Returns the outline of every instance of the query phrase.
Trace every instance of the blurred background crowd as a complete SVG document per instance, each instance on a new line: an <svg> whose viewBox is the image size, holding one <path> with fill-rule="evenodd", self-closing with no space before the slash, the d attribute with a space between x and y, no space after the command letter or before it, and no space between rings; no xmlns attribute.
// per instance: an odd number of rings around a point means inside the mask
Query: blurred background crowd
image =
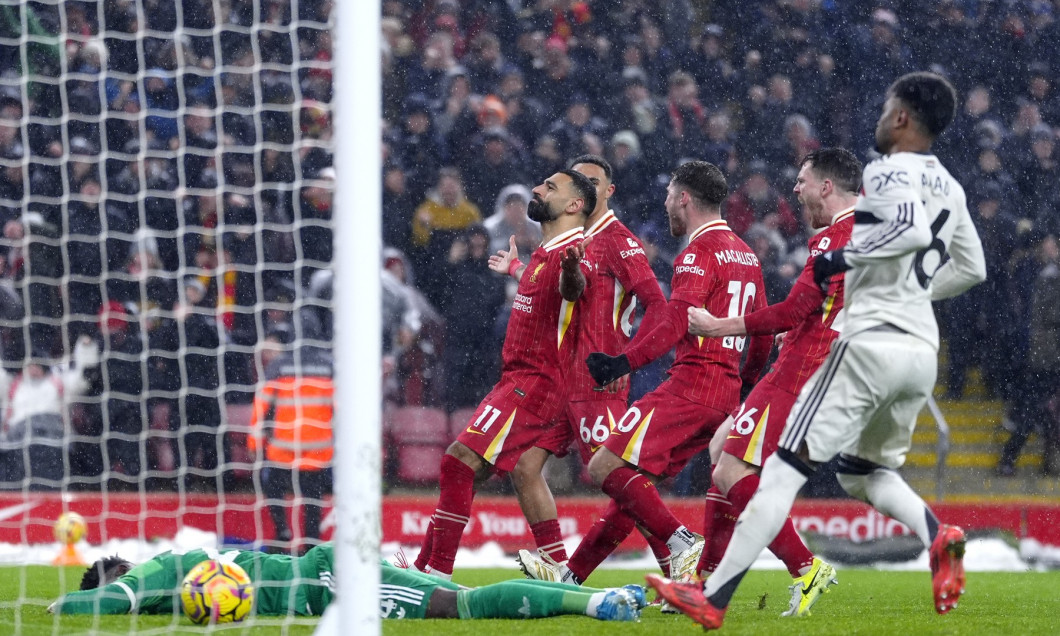
<svg viewBox="0 0 1060 636"><path fill-rule="evenodd" d="M825 0L382 0L382 78L384 386L387 404L456 410L477 404L499 375L499 355L513 282L488 271L485 259L515 236L521 255L532 252L540 231L525 215L529 189L582 152L601 154L614 165L612 209L639 236L666 292L678 243L670 236L661 204L671 170L691 157L721 166L731 186L723 211L730 225L760 254L771 303L783 298L806 258L807 225L791 192L802 155L821 146L843 146L871 160L874 124L886 85L905 71L931 69L950 77L962 97L957 119L936 145L939 156L963 184L987 254L989 281L939 309L946 342L945 397L960 400L975 369L989 397L1008 401L1011 436L998 468L1008 474L1031 431L1056 439L1056 393L1060 378L1060 292L1056 235L1060 229L1060 45L1060 0L888 0L837 2ZM8 374L70 356L82 335L93 340L100 357L81 389L67 393L73 436L66 452L71 483L96 487L105 468L116 484L143 484L142 470L166 487L184 466L211 488L239 482L210 478L219 458L239 462L241 446L214 432L249 403L266 358L297 343L330 340L332 141L332 0L109 0L0 6L0 281L2 350ZM635 377L634 398L657 385L666 361Z"/></svg>

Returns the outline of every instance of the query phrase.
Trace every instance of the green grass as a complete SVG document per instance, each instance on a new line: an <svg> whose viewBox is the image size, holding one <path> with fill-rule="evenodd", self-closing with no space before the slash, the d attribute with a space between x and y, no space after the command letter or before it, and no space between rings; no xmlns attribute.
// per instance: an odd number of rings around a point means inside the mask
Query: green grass
<svg viewBox="0 0 1060 636"><path fill-rule="evenodd" d="M866 569L844 569L839 572L840 584L819 602L813 616L805 619L781 619L778 614L786 608L789 579L783 571L751 571L732 602L722 634L839 634L900 634L919 636L923 634L1056 634L1060 605L1060 572L1030 573L970 573L967 593L958 609L946 616L937 616L932 609L929 575L925 572L882 572ZM33 567L0 567L0 634L124 634L128 633L201 634L209 630L169 616L54 617L45 612L48 603L64 589L74 589L80 577L80 568ZM484 634L522 635L661 634L668 636L702 633L698 626L682 616L661 615L656 608L647 609L640 624L613 625L582 617L560 617L522 622L507 620L458 621L454 620L387 621L382 630L387 636L436 634L480 636ZM225 634L312 634L315 620L259 619L218 631ZM458 570L457 581L469 585L483 585L516 576L515 569ZM602 570L587 582L595 586L614 586L643 580L640 571ZM30 600L19 607L15 601L21 596Z"/></svg>

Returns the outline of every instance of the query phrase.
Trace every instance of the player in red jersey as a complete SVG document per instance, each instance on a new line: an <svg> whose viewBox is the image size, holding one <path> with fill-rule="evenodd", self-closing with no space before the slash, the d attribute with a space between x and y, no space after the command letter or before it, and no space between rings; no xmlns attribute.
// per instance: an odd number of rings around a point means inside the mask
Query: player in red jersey
<svg viewBox="0 0 1060 636"><path fill-rule="evenodd" d="M519 501L537 544L537 555L521 549L520 562L530 579L558 580L558 569L566 560L555 503L542 475L542 469L553 448L564 447L573 436L583 462L588 463L592 453L606 441L614 422L628 408L628 377L607 388L597 386L582 361L590 352L599 351L617 355L629 344L633 317L638 301L644 305L645 314L638 334L649 331L666 305L666 301L639 241L609 208L608 202L615 188L611 180L612 168L604 158L596 155L583 155L570 160L569 167L587 176L597 189L597 205L586 222L586 258L591 270L580 306L581 319L578 333L577 358L568 378L572 391L564 413L569 429L554 429L560 439L550 439L524 453L512 474ZM506 265L499 262L499 270Z"/></svg>
<svg viewBox="0 0 1060 636"><path fill-rule="evenodd" d="M587 177L570 169L555 173L533 190L533 198L528 206L528 217L542 224L543 240L526 265L500 254L490 260L505 258L520 280L502 348L502 376L471 417L468 426L448 448L441 465L439 501L414 566L417 570L450 578L460 537L469 519L476 480L486 478L496 471L511 471L522 453L549 434L567 400L569 386L564 371L573 365L578 317L574 307L586 284L581 262L584 256L583 227L588 213L596 204L596 189Z"/></svg>
<svg viewBox="0 0 1060 636"><path fill-rule="evenodd" d="M840 248L849 241L854 223L853 211L860 187L862 166L855 156L842 148L823 148L804 157L794 190L813 229L822 230L808 240L809 258L786 300L745 316L715 317L703 309L689 308L689 332L695 336L720 337L786 333L781 352L772 369L754 388L735 415L719 428L711 444L713 466L712 485L707 494L704 521L707 544L696 570L701 579L711 574L723 555L739 516L758 487L762 462L776 451L787 417L803 385L824 361L839 330L838 318L843 306L843 275L834 277L826 294L813 280L813 259L823 252ZM836 577L832 566L813 556L796 531L789 516L770 548L785 564L794 580L791 603L784 616L804 616Z"/></svg>
<svg viewBox="0 0 1060 636"><path fill-rule="evenodd" d="M670 302L656 327L618 356L595 352L588 356L586 363L595 381L603 386L661 356L676 345L676 358L664 383L636 403L620 418L606 443L590 460L589 472L619 508L656 537L666 542L670 552L670 573L677 578L690 573L698 561L695 536L665 507L653 482L678 473L691 458L707 446L713 434L739 402L741 386L755 383L772 347L770 337L706 339L688 335L687 309L702 306L715 315L737 316L766 305L761 267L754 252L728 228L721 216L720 206L729 191L724 176L715 165L701 161L690 161L676 169L668 186L665 204L673 236L689 236L689 245L676 257ZM749 351L742 372L739 360L750 339Z"/></svg>

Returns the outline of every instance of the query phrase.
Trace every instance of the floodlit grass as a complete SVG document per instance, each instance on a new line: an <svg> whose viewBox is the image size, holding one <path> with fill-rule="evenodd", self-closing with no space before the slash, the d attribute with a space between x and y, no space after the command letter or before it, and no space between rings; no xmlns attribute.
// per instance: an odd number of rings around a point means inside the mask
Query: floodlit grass
<svg viewBox="0 0 1060 636"><path fill-rule="evenodd" d="M1060 572L1034 573L969 573L968 591L959 608L946 616L937 616L932 609L929 575L925 572L882 572L865 569L844 569L839 572L840 584L819 602L812 618L783 620L778 614L786 608L788 576L781 571L753 571L748 575L733 601L722 634L835 634L845 636L853 634L978 634L1056 634L1060 605ZM202 634L211 630L193 625L183 617L161 616L53 616L46 613L46 606L63 590L76 589L82 568L0 567L0 634ZM561 617L529 621L497 620L459 621L455 620L387 621L382 629L385 635L434 634L481 636L485 634L563 636L614 633L675 635L701 633L699 627L683 616L661 615L656 608L645 610L642 623L615 625L583 617ZM260 619L211 631L227 634L312 634L316 622L311 619L269 619ZM458 570L456 580L467 585L482 585L518 576L517 569ZM591 577L589 585L610 586L643 581L641 571L603 570Z"/></svg>

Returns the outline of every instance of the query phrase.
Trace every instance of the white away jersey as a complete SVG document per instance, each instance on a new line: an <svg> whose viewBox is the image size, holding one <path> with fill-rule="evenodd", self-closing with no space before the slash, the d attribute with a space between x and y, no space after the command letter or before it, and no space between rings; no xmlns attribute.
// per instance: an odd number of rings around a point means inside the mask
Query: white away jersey
<svg viewBox="0 0 1060 636"><path fill-rule="evenodd" d="M855 224L851 240L844 250L846 262L853 267L846 275L846 320L842 340L865 330L889 323L938 347L938 330L930 301L956 295L985 279L985 261L981 244L967 208L964 190L934 155L905 152L881 157L864 168L862 192L855 206Z"/></svg>

